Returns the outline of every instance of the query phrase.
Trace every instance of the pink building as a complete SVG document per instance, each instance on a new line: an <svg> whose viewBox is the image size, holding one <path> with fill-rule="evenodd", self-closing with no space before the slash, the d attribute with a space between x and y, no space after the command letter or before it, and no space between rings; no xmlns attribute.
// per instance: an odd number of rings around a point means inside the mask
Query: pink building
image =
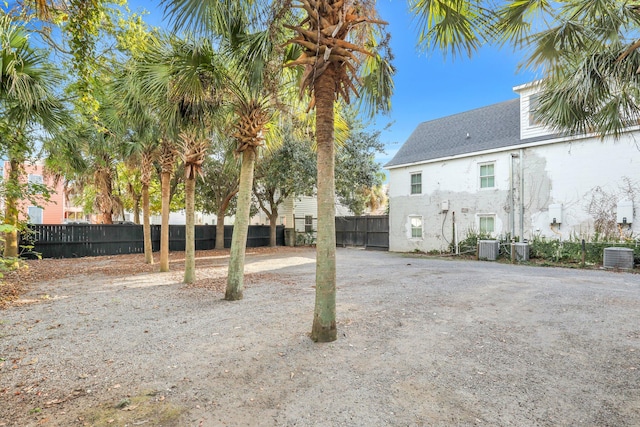
<svg viewBox="0 0 640 427"><path fill-rule="evenodd" d="M63 181L54 184L54 179L45 172L42 161L34 164L28 163L23 164L25 177L30 182L44 184L50 189L50 200L37 202L41 206L36 206L28 201L23 201L19 206L22 218L27 214L30 223L37 224L61 224L66 221L84 219L81 208L71 206L65 194ZM9 162L5 160L3 171L3 178L6 179L9 169Z"/></svg>

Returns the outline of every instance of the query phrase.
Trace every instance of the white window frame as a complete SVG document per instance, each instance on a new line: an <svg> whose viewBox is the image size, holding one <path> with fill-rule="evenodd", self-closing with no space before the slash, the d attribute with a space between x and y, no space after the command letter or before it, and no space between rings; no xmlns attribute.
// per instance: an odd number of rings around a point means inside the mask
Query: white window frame
<svg viewBox="0 0 640 427"><path fill-rule="evenodd" d="M421 240L423 239L424 227L423 217L419 215L410 215L409 217L410 239L415 240ZM419 220L419 226L414 227L413 220ZM419 230L419 236L415 235L414 236L414 231L416 231Z"/></svg>
<svg viewBox="0 0 640 427"><path fill-rule="evenodd" d="M478 164L478 174L479 182L478 180L479 189L481 190L496 189L496 164L495 160L490 162L484 162ZM493 175L482 175L482 171L484 166L493 166ZM488 178L493 177L493 186L483 186L483 178Z"/></svg>
<svg viewBox="0 0 640 427"><path fill-rule="evenodd" d="M422 187L423 183L422 176L422 171L416 171L410 173L410 195L421 195L422 193ZM419 176L420 178L419 183L414 183L413 181L413 177L415 176ZM419 192L414 192L414 185L417 186L419 185Z"/></svg>
<svg viewBox="0 0 640 427"><path fill-rule="evenodd" d="M44 180L42 175L38 174L29 174L28 177L28 182L31 183L40 184L44 184Z"/></svg>
<svg viewBox="0 0 640 427"><path fill-rule="evenodd" d="M304 224L305 228L305 233L308 233L313 232L313 216L311 215L305 215L305 220Z"/></svg>
<svg viewBox="0 0 640 427"><path fill-rule="evenodd" d="M29 206L28 209L29 223L34 224L43 224L44 218L44 211L45 210L40 207L36 206ZM39 222L34 221L32 220L34 216L32 213L32 210L37 210L39 217Z"/></svg>
<svg viewBox="0 0 640 427"><path fill-rule="evenodd" d="M38 174L28 174L28 183L33 184L44 185L44 178L42 175ZM42 191L38 191L37 194L43 193L42 192Z"/></svg>
<svg viewBox="0 0 640 427"><path fill-rule="evenodd" d="M478 232L481 234L493 235L495 233L496 223L496 215L494 214L480 214L477 216L478 220ZM483 220L490 219L492 220L492 226L493 226L491 231L482 230L482 222Z"/></svg>

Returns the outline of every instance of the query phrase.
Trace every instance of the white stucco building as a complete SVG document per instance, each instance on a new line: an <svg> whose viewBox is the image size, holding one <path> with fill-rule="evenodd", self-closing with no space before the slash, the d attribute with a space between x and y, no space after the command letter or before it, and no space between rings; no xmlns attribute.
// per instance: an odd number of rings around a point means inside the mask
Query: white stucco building
<svg viewBox="0 0 640 427"><path fill-rule="evenodd" d="M607 228L609 235L624 237L637 235L640 230L634 209L640 200L640 131L635 127L618 138L587 135L564 137L555 134L535 121L536 85L529 84L513 88L520 97L512 100L420 124L391 161L385 167L390 173L390 251L445 250L457 239L462 240L471 232L480 232L495 237L515 236L521 239L530 239L537 235L558 239L592 239L597 232Z"/></svg>

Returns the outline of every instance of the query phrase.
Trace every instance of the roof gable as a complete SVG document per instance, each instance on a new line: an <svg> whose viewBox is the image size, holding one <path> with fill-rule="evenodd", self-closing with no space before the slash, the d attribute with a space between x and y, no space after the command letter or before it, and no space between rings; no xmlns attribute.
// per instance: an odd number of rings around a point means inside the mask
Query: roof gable
<svg viewBox="0 0 640 427"><path fill-rule="evenodd" d="M511 100L461 113L421 123L413 132L394 157L385 167L389 167L420 162L440 158L522 144L520 137L520 102L517 98Z"/></svg>

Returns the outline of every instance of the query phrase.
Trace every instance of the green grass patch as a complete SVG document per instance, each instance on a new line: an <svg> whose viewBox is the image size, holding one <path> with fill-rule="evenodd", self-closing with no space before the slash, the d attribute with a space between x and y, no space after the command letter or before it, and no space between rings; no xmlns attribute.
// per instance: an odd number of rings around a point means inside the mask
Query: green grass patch
<svg viewBox="0 0 640 427"><path fill-rule="evenodd" d="M171 427L178 426L179 419L185 411L184 408L173 405L155 392L149 392L137 396L127 397L114 402L110 402L102 404L85 412L81 418L88 425L99 427L103 426L144 425L149 425L161 427Z"/></svg>

